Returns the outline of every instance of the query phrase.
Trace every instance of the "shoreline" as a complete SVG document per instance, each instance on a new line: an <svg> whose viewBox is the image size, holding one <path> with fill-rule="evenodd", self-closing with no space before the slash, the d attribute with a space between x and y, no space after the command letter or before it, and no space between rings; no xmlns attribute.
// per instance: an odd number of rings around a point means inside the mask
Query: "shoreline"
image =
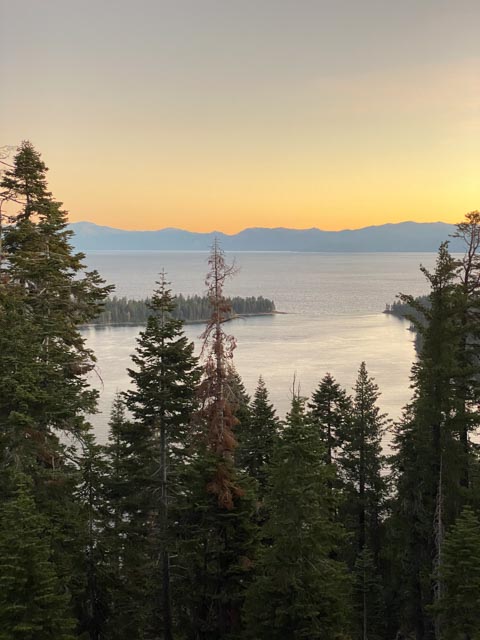
<svg viewBox="0 0 480 640"><path fill-rule="evenodd" d="M133 326L145 326L146 322L138 322L132 321L134 322L104 323L91 323L78 325L80 329L91 328L120 327ZM263 312L243 314L236 314L226 319L224 322L228 322L239 319L244 318L258 317L280 315L286 315L289 313L275 310L270 312ZM185 325L206 324L209 319L204 319L198 320L183 321Z"/></svg>

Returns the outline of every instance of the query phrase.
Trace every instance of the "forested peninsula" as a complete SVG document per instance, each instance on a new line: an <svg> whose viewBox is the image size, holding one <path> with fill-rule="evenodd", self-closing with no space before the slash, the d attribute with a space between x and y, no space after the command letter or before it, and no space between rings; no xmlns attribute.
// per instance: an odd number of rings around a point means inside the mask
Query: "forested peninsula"
<svg viewBox="0 0 480 640"><path fill-rule="evenodd" d="M145 327L139 333L129 372L131 385L118 393L111 409L108 443L99 445L88 417L97 411L98 394L89 384L88 373L95 370L95 357L79 328L98 317L113 288L85 265L85 256L74 251L66 213L48 190L45 164L33 146L24 141L0 178L1 201L8 204L8 216L1 209L0 242L0 639L5 640L476 640L480 637L480 289L480 211L469 212L454 233L465 248L461 258L453 257L446 241L440 245L434 270L423 270L427 293L421 317L412 319L423 336L409 383L412 393L400 419L393 424L379 407L380 389L362 361L351 394L318 364L318 387L306 398L294 382L290 391L291 407L284 420L278 417L261 374L251 398L234 366L236 341L225 321L233 311L225 290L235 271L216 240L211 248L205 287L211 310L201 337L200 357L173 312L178 302L163 272L150 299ZM406 293L399 299L414 308L417 302ZM387 432L392 446L387 451L381 446Z"/></svg>
<svg viewBox="0 0 480 640"><path fill-rule="evenodd" d="M424 311L430 307L428 295L413 297L407 296L400 296L400 299L386 305L384 313L396 316L396 317L403 318L421 320L425 315Z"/></svg>
<svg viewBox="0 0 480 640"><path fill-rule="evenodd" d="M90 324L95 325L145 325L151 312L151 299L137 300L114 296L106 299L101 312ZM170 313L173 318L180 320L186 324L206 322L211 314L211 300L206 296L193 295L188 297L178 293L175 297L175 304ZM261 296L257 297L238 297L226 298L226 302L230 307L230 311L226 316L226 320L243 317L277 314L274 302Z"/></svg>
<svg viewBox="0 0 480 640"><path fill-rule="evenodd" d="M392 315L398 318L410 320L409 330L415 334L414 342L416 351L420 352L422 348L423 333L428 325L430 316L431 304L430 297L426 295L414 297L409 295L399 294L399 299L390 304L387 304L384 313Z"/></svg>

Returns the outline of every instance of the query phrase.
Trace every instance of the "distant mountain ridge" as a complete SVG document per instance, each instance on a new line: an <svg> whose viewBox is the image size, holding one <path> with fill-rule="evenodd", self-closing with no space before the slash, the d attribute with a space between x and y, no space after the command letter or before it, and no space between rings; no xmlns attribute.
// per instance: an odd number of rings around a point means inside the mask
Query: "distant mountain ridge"
<svg viewBox="0 0 480 640"><path fill-rule="evenodd" d="M456 230L454 225L440 222L430 223L406 222L367 227L353 230L331 231L323 231L317 228L305 229L271 228L248 228L238 233L230 235L220 232L198 233L173 228L169 228L153 231L131 231L102 226L89 222L79 222L68 225L75 233L73 243L77 249L82 251L101 250L150 250L207 251L216 236L225 251L282 251L305 252L436 252L441 242L450 239L450 248L452 252L463 250L461 240L448 238Z"/></svg>

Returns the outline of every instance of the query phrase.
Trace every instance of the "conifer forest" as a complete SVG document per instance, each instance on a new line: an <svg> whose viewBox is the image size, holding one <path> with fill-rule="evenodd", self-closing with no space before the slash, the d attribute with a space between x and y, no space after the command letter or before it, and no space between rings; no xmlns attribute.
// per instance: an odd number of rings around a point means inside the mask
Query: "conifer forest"
<svg viewBox="0 0 480 640"><path fill-rule="evenodd" d="M151 312L150 299L142 300L129 299L122 297L113 296L106 299L103 304L101 313L91 321L91 324L100 325L128 324L137 325L145 325ZM179 319L186 323L202 323L208 321L211 314L211 304L208 296L185 296L178 293L175 297L175 304L170 313L173 318ZM261 297L252 296L245 298L235 296L226 300L230 307L229 312L224 316L227 320L238 316L270 315L276 312L274 301Z"/></svg>
<svg viewBox="0 0 480 640"><path fill-rule="evenodd" d="M318 385L311 397L304 397L293 382L290 409L284 420L278 418L262 376L251 398L235 368L235 341L225 320L235 313L274 312L270 299L248 299L232 310L227 284L236 271L216 242L209 256L205 298L194 301L205 320L200 358L183 332L185 298L176 296L160 266L157 286L140 312L145 314L129 370L132 387L117 394L111 410L108 444L98 444L88 417L96 413L97 394L85 377L96 365L79 328L112 309L104 306L114 289L85 264L85 256L73 250L66 212L48 189L45 164L30 142L22 142L10 164L2 163L0 197L0 640L480 640L480 631L480 305L480 212L469 212L455 233L464 243L464 256L451 256L447 240L439 248L434 270L423 269L428 296L420 299L401 291L397 311L406 309L421 339L411 371L411 399L395 424L379 408L381 380L375 381L362 361L351 395L327 371L318 370ZM383 447L385 432L391 433L391 446Z"/></svg>

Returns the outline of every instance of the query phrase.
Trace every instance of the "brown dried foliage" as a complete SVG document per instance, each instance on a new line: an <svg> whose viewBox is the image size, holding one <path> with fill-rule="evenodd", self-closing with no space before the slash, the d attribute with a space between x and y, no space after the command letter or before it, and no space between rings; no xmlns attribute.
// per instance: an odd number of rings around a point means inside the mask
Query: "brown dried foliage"
<svg viewBox="0 0 480 640"><path fill-rule="evenodd" d="M208 450L220 458L213 479L207 484L207 491L217 496L219 506L231 510L234 505L234 498L243 494L242 490L237 487L232 479L233 452L237 444L233 429L238 422L233 413L231 403L231 394L227 384L232 372L233 351L236 345L235 339L224 331L223 324L231 312L231 306L223 294L223 288L226 280L236 272L235 265L227 265L223 251L215 240L208 262L209 270L206 280L207 292L212 308L212 314L201 337L203 341L202 356L205 360L204 373L199 389L200 405L201 403L200 417L206 428L205 434Z"/></svg>

